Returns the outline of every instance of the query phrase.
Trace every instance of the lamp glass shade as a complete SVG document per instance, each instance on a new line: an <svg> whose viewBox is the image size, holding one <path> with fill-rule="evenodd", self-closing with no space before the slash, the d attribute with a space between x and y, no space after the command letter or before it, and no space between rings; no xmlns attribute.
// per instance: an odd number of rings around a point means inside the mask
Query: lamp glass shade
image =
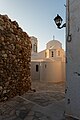
<svg viewBox="0 0 80 120"><path fill-rule="evenodd" d="M60 27L60 26L62 23L63 19L57 14L57 15L54 19L55 22L58 27Z"/></svg>

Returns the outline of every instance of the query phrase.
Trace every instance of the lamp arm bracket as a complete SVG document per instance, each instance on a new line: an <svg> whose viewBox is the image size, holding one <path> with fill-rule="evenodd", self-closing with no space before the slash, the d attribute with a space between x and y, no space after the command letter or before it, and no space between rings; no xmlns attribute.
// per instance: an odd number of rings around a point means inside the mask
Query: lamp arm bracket
<svg viewBox="0 0 80 120"><path fill-rule="evenodd" d="M58 28L60 29L64 27L66 27L66 23L65 23L60 27L59 25Z"/></svg>

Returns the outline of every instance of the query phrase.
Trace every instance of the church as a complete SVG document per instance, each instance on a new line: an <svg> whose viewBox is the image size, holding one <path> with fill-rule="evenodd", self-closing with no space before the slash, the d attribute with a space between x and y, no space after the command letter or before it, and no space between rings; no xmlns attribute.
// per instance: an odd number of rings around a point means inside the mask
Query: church
<svg viewBox="0 0 80 120"><path fill-rule="evenodd" d="M65 53L63 48L62 50L62 44L61 42L57 40L53 40L49 41L46 45L46 49L45 49L42 51L38 52L38 41L36 37L32 36L31 37L32 48L31 59L31 77L33 82L34 80L37 81L49 82L53 82L58 83L56 82L61 82L65 81Z"/></svg>

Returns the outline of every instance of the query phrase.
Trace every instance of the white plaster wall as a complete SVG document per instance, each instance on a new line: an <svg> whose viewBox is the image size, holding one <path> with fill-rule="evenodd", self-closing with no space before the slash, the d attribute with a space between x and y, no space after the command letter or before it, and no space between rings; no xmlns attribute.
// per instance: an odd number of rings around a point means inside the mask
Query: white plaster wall
<svg viewBox="0 0 80 120"><path fill-rule="evenodd" d="M56 61L58 62L54 61L56 62L49 60L45 60L47 61L41 61L43 62L38 61L40 62L34 61L32 61L31 64L31 75L32 81L37 80L37 81L50 82L56 82L54 83L65 81L65 63L60 61ZM36 65L39 65L39 70L37 73L36 70Z"/></svg>
<svg viewBox="0 0 80 120"><path fill-rule="evenodd" d="M40 67L40 62L35 61L31 61L31 77L32 81L36 81L34 80L40 81ZM39 67L39 71L37 73L36 70L36 65L38 65Z"/></svg>
<svg viewBox="0 0 80 120"><path fill-rule="evenodd" d="M45 51L47 50L44 50L38 53L38 59L45 59Z"/></svg>
<svg viewBox="0 0 80 120"><path fill-rule="evenodd" d="M64 74L63 76L64 72L63 71L65 70L62 64L63 64L63 63L59 61L57 62L51 62L45 61L41 63L41 70L42 70L40 74L40 78L42 78L39 80L49 82L58 82L65 81L64 76L63 78Z"/></svg>
<svg viewBox="0 0 80 120"><path fill-rule="evenodd" d="M46 50L45 50L41 51L42 52L32 54L31 59L31 60L44 59L46 58L45 55Z"/></svg>
<svg viewBox="0 0 80 120"><path fill-rule="evenodd" d="M35 53L31 55L31 60L32 60L38 59L38 53Z"/></svg>
<svg viewBox="0 0 80 120"><path fill-rule="evenodd" d="M67 53L67 59L66 74L66 110L65 110L67 115L73 116L74 117L80 119L80 0L67 0L67 27L66 40L67 40L66 44L67 46L67 50L66 55ZM69 38L69 34L70 34L72 39L70 40L72 41L68 42ZM68 6L68 3L69 1L69 5L70 6ZM68 7L70 7L69 8L68 10Z"/></svg>

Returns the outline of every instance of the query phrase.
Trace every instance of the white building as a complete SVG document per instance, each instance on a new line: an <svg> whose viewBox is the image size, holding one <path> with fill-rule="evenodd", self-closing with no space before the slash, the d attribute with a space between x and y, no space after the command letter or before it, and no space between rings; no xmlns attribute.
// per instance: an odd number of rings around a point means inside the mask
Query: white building
<svg viewBox="0 0 80 120"><path fill-rule="evenodd" d="M67 16L66 25L66 30L67 28L66 35L67 40L66 42L67 46L66 49L67 47L66 51L67 49L66 55L67 53L67 57L66 72L67 70L66 77L67 77L66 80L66 91L65 89L66 95L66 115L67 115L71 116L80 120L80 0L66 0L67 2L67 6L66 11L67 9L67 13L66 18Z"/></svg>
<svg viewBox="0 0 80 120"><path fill-rule="evenodd" d="M31 69L31 72L32 80L42 81L53 82L60 82L65 80L65 54L63 48L62 50L62 45L59 41L55 40L53 40L49 41L46 45L46 49L40 52L33 53L32 51Z"/></svg>

